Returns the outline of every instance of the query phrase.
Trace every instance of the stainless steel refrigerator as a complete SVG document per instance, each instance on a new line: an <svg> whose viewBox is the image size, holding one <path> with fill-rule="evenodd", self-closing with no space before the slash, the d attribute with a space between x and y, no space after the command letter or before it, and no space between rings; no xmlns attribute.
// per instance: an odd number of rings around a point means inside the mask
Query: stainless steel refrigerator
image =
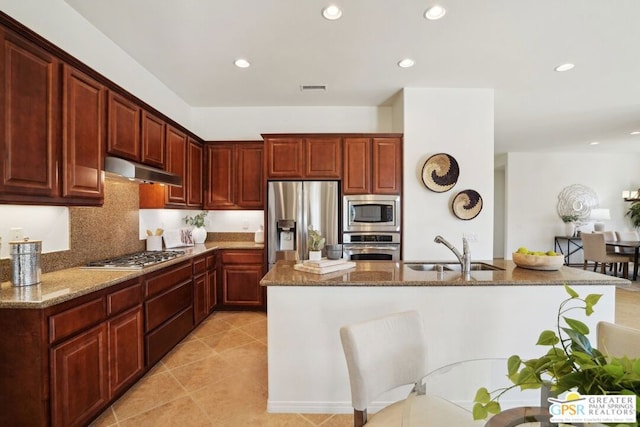
<svg viewBox="0 0 640 427"><path fill-rule="evenodd" d="M303 260L308 259L307 236L307 230L309 226L318 231L326 238L325 245L338 243L339 229L338 221L340 208L339 181L269 181L268 186L267 246L269 269L273 266L278 259L290 259L293 251L297 252L297 258Z"/></svg>

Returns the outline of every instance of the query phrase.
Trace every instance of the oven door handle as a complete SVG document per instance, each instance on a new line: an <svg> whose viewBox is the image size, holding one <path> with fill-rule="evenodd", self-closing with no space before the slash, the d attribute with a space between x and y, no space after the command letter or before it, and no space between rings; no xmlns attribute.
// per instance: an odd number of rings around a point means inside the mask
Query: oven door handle
<svg viewBox="0 0 640 427"><path fill-rule="evenodd" d="M365 250L381 250L396 251L398 250L398 246L380 246L358 245L345 245L344 248L346 250L351 250L355 249L360 250L364 249Z"/></svg>

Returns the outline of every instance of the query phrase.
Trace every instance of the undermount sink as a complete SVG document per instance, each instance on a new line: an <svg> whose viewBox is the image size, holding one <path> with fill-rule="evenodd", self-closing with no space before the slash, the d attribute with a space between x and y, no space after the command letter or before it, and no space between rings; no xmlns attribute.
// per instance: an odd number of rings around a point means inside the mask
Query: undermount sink
<svg viewBox="0 0 640 427"><path fill-rule="evenodd" d="M406 263L404 264L413 270L420 271L461 271L461 265L456 263ZM490 264L485 263L481 262L472 262L470 267L471 271L502 271L503 269Z"/></svg>

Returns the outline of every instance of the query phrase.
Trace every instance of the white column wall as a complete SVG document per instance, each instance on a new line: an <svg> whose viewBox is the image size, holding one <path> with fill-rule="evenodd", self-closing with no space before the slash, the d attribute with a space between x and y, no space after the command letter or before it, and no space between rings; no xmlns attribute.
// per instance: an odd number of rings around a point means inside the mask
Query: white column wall
<svg viewBox="0 0 640 427"><path fill-rule="evenodd" d="M461 248L463 234L477 234L478 240L470 244L472 259L493 259L493 249L494 159L493 150L493 89L434 89L404 88L404 180L403 259L408 260L451 260L455 258L451 252L442 245L432 242L438 233L457 247ZM421 177L422 166L429 156L442 152L447 153L456 158L460 168L459 181L453 189L444 193L436 193L429 190L423 185ZM452 200L458 192L467 189L473 189L479 192L483 199L483 209L475 219L464 221L454 216L451 210Z"/></svg>

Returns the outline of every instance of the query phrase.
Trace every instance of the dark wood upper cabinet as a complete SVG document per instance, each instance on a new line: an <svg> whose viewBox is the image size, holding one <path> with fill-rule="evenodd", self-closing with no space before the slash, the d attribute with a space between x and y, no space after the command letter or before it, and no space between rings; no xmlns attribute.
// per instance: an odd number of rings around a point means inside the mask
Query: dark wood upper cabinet
<svg viewBox="0 0 640 427"><path fill-rule="evenodd" d="M211 145L206 145L207 171L207 184L205 192L205 209L231 209L235 207L235 182L236 177L234 173L235 167L235 150L233 144Z"/></svg>
<svg viewBox="0 0 640 427"><path fill-rule="evenodd" d="M350 137L343 140L343 159L344 163L343 178L343 194L368 194L371 190L371 139L366 137Z"/></svg>
<svg viewBox="0 0 640 427"><path fill-rule="evenodd" d="M187 206L192 207L202 207L203 203L203 188L202 184L203 180L203 149L202 145L189 137L188 144L188 153L187 182Z"/></svg>
<svg viewBox="0 0 640 427"><path fill-rule="evenodd" d="M107 152L112 155L123 158L135 161L140 161L141 157L140 152L140 122L141 110L138 105L113 91L109 91L108 100L108 110L109 114L108 119L109 127Z"/></svg>
<svg viewBox="0 0 640 427"><path fill-rule="evenodd" d="M342 189L344 194L401 194L402 184L402 140L401 136L393 137L361 137L345 137L343 143L343 151L344 163Z"/></svg>
<svg viewBox="0 0 640 427"><path fill-rule="evenodd" d="M321 135L264 135L266 155L267 178L320 179L340 179L342 166L341 137L333 135L329 136Z"/></svg>
<svg viewBox="0 0 640 427"><path fill-rule="evenodd" d="M181 187L175 186L167 186L166 195L166 204L170 205L186 207L187 197L187 177L186 173L187 169L187 135L181 131L173 127L168 125L166 129L167 165L166 170L182 177L183 184Z"/></svg>
<svg viewBox="0 0 640 427"><path fill-rule="evenodd" d="M401 194L402 184L402 138L373 138L372 143L372 193L377 194Z"/></svg>
<svg viewBox="0 0 640 427"><path fill-rule="evenodd" d="M304 139L305 160L304 165L304 178L317 178L322 179L331 178L340 179L342 165L341 140L341 136L318 136Z"/></svg>
<svg viewBox="0 0 640 427"><path fill-rule="evenodd" d="M236 205L242 208L255 209L264 209L264 190L263 186L264 172L264 148L262 143L252 144L245 144L241 143L236 145L237 157L235 199Z"/></svg>
<svg viewBox="0 0 640 427"><path fill-rule="evenodd" d="M0 198L6 200L8 194L55 197L60 195L59 177L60 117L60 63L54 56L10 31L0 28L0 79L2 83L0 90Z"/></svg>
<svg viewBox="0 0 640 427"><path fill-rule="evenodd" d="M141 142L141 162L148 165L160 168L165 168L165 121L142 109Z"/></svg>
<svg viewBox="0 0 640 427"><path fill-rule="evenodd" d="M237 142L235 143L221 143L207 144L207 172L206 176L207 184L205 192L205 209L264 209L263 183L264 149L262 142L249 143L245 142Z"/></svg>
<svg viewBox="0 0 640 427"><path fill-rule="evenodd" d="M105 130L105 90L104 86L72 67L65 65L63 76L63 135L62 140L63 180L63 196L103 199L103 154Z"/></svg>
<svg viewBox="0 0 640 427"><path fill-rule="evenodd" d="M301 137L268 137L266 136L264 140L265 144L267 170L267 178L303 178L303 141Z"/></svg>

